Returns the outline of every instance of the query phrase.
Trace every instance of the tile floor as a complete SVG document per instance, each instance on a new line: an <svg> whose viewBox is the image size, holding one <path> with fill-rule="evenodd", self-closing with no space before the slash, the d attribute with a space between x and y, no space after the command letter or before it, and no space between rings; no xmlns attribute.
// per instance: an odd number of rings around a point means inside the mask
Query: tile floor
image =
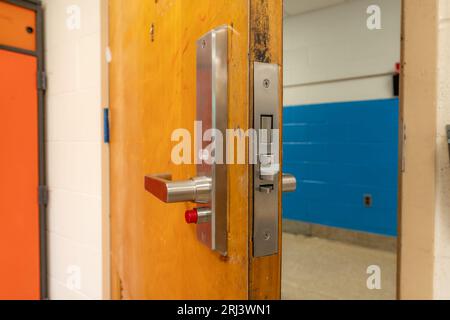
<svg viewBox="0 0 450 320"><path fill-rule="evenodd" d="M314 300L318 299L333 300L351 299L360 300L376 300L380 299L387 300L395 299L396 285L396 253L363 247L347 243L284 233L283 238L283 263L282 298L289 300ZM369 290L366 285L368 277L367 268L372 265L378 265L381 269L381 290Z"/></svg>

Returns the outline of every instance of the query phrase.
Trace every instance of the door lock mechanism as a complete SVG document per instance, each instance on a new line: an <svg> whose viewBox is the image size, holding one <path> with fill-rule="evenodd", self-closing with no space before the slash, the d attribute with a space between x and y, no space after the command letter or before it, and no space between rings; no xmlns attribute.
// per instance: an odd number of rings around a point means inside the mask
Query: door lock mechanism
<svg viewBox="0 0 450 320"><path fill-rule="evenodd" d="M196 144L194 152L201 161L196 166L196 177L187 180L173 181L171 174L146 175L145 180L145 189L161 201L167 203L192 202L199 206L185 212L186 223L196 225L197 239L212 249L225 256L227 255L228 225L228 189L229 183L228 179L227 164L206 161L203 151L208 149L209 142L202 139L208 131L217 130L225 136L228 128L228 103L229 99L228 80L228 26L222 26L211 31L197 41L197 98L196 121L202 123L202 129L195 138ZM280 192L294 192L296 188L296 180L293 175L281 174L279 138L280 119L279 66L274 64L254 63L254 129L261 134L256 149L257 154L252 154L252 159L257 159L254 169L253 216L253 256L258 257L272 255L278 253L279 211ZM221 154L226 154L225 147Z"/></svg>
<svg viewBox="0 0 450 320"><path fill-rule="evenodd" d="M282 192L295 192L297 185L296 177L289 174L281 174L280 160L279 132L281 119L280 114L279 73L280 67L276 64L254 62L254 112L253 116L254 122L254 129L259 132L259 138L257 152L257 162L254 166L253 227L253 256L260 257L273 255L279 252L278 236L279 230L279 179L281 179Z"/></svg>
<svg viewBox="0 0 450 320"><path fill-rule="evenodd" d="M218 164L206 158L204 152L207 147L207 143L203 143L203 138L206 132L215 129L225 135L228 125L228 33L230 28L226 26L221 26L201 37L197 42L197 68L196 72L197 82L197 97L196 120L202 124L202 132L197 132L196 140L195 154L201 164L196 165L197 176L187 180L173 181L170 174L149 175L145 177L145 189L165 203L192 202L202 206L185 212L185 221L190 224L196 224L198 240L223 255L227 255L228 215L228 177L226 164Z"/></svg>

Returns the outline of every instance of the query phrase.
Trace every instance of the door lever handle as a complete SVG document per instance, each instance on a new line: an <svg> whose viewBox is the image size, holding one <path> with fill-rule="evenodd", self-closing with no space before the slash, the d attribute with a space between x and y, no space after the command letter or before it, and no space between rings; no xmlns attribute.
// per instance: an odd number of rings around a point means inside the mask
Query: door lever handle
<svg viewBox="0 0 450 320"><path fill-rule="evenodd" d="M172 181L172 174L157 174L155 175L149 175L145 177L145 189L150 193L160 200L167 203L191 202L204 204L209 203L211 198L212 184L212 179L208 177L195 177L188 180Z"/></svg>
<svg viewBox="0 0 450 320"><path fill-rule="evenodd" d="M282 189L283 193L295 192L297 188L297 182L296 177L290 174L284 173L283 172L282 179Z"/></svg>

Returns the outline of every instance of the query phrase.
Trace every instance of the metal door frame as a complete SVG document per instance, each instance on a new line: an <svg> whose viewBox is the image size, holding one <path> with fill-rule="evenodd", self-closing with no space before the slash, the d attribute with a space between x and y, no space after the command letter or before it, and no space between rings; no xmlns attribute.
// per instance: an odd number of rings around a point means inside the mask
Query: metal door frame
<svg viewBox="0 0 450 320"><path fill-rule="evenodd" d="M35 51L32 51L10 46L0 45L0 50L4 50L36 57L37 59L38 112L38 157L39 185L37 190L39 205L39 231L40 271L40 296L41 300L48 300L47 261L47 245L46 228L47 224L46 211L48 200L48 194L46 178L45 134L45 97L46 85L44 51L44 32L43 13L41 0L0 0L13 5L35 11L36 15L36 46Z"/></svg>

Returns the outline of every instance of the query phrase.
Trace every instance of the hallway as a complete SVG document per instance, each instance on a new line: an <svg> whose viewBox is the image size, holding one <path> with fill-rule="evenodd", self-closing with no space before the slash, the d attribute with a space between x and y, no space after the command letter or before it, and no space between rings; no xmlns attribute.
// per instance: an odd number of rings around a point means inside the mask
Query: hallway
<svg viewBox="0 0 450 320"><path fill-rule="evenodd" d="M396 269L396 253L392 252L369 248L347 243L299 235L283 233L282 299L289 300L314 300L318 299L331 300L344 300L348 299L365 300L390 300L395 299ZM366 284L368 276L366 272L367 266L376 265L380 266L382 277L382 290L368 290Z"/></svg>

